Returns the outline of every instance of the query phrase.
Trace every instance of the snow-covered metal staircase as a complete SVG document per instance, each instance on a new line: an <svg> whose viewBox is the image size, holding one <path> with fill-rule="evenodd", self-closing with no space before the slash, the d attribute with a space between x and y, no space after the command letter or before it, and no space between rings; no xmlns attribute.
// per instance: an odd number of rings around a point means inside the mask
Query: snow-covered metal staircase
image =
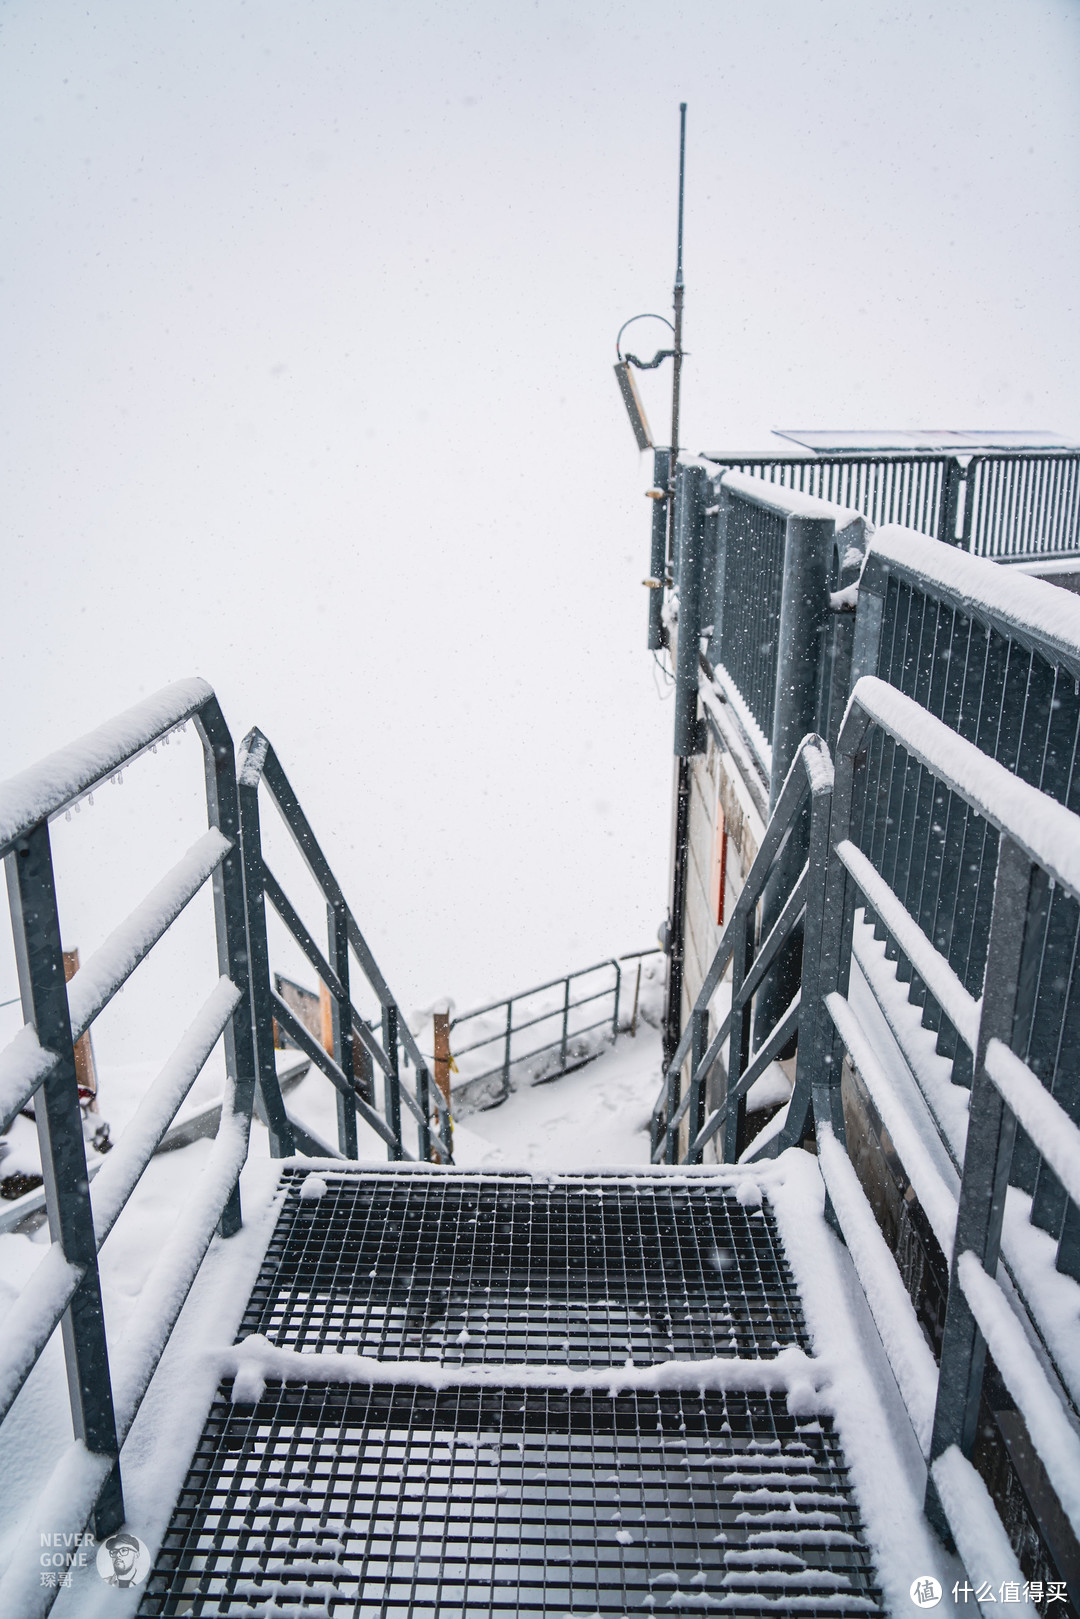
<svg viewBox="0 0 1080 1619"><path fill-rule="evenodd" d="M232 1356L147 1586L139 1614L618 1615L653 1607L773 1608L825 1615L882 1611L843 1454L828 1413L812 1397L815 1372L799 1300L770 1205L752 1180L653 1173L534 1176L413 1169L386 1172L288 1169L282 1209Z"/></svg>

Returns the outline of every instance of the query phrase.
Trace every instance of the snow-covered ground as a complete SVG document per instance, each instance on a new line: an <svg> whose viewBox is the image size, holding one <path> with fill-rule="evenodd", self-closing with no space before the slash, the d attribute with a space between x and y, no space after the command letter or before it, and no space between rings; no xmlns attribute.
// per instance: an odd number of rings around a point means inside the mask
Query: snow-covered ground
<svg viewBox="0 0 1080 1619"><path fill-rule="evenodd" d="M587 1066L558 1080L520 1088L502 1106L472 1114L455 1126L455 1161L466 1166L512 1165L538 1169L573 1169L614 1164L649 1163L649 1120L661 1079L660 1031L643 1024L634 1039L625 1034L615 1047Z"/></svg>

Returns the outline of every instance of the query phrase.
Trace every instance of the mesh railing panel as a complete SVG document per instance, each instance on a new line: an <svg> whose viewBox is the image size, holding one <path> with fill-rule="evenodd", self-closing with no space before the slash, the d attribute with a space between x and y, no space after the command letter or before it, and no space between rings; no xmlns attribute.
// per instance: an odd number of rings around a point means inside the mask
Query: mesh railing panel
<svg viewBox="0 0 1080 1619"><path fill-rule="evenodd" d="M724 576L722 601L718 605L719 622L713 642L712 661L723 665L768 743L772 739L779 644L778 638L785 551L786 521L782 515L737 498L729 502L724 547Z"/></svg>

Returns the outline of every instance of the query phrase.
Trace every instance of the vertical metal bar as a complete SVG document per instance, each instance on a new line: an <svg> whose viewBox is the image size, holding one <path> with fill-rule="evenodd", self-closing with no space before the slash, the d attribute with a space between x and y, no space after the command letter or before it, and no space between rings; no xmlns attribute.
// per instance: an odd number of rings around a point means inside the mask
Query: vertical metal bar
<svg viewBox="0 0 1080 1619"><path fill-rule="evenodd" d="M740 1011L733 1012L729 1042L729 1058L727 1068L727 1093L736 1086L749 1061L751 1013L750 1000ZM752 913L745 913L736 933L733 946L731 990L733 1007L750 966ZM736 1146L738 1137L740 1106L729 1109L724 1126L724 1161L731 1162L737 1157Z"/></svg>
<svg viewBox="0 0 1080 1619"><path fill-rule="evenodd" d="M963 475L959 460L955 457L950 457L944 464L942 489L940 501L940 513L936 536L939 541L953 546L957 544L956 530L960 489Z"/></svg>
<svg viewBox="0 0 1080 1619"><path fill-rule="evenodd" d="M35 1029L39 1043L59 1058L35 1096L35 1116L51 1238L68 1262L81 1270L81 1278L63 1319L62 1331L73 1432L92 1453L111 1458L114 1464L96 1505L95 1524L98 1537L114 1532L125 1519L111 1381L66 986L48 826L44 821L19 840L5 862L23 1016Z"/></svg>
<svg viewBox="0 0 1080 1619"><path fill-rule="evenodd" d="M1030 858L1006 836L1000 836L995 891L960 1196L942 1346L941 1362L930 1455L931 1463L954 1443L970 1458L975 1438L986 1348L958 1279L957 1265L962 1254L971 1251L991 1277L996 1272L1003 1215L1016 1123L984 1069L987 1047L992 1037L1011 1045L1032 868ZM926 1512L939 1532L948 1537L948 1525L931 1480L927 1487Z"/></svg>
<svg viewBox="0 0 1080 1619"><path fill-rule="evenodd" d="M621 969L619 963L613 962L616 975L614 990L614 1006L612 1024L612 1033L613 1043L617 1040L619 1029L618 1021L619 1017L621 984Z"/></svg>
<svg viewBox="0 0 1080 1619"><path fill-rule="evenodd" d="M258 1083L257 1100L268 1131L271 1157L289 1157L295 1152L295 1141L277 1081L262 859L260 816L258 800L259 760L252 753L252 748L260 748L264 759L267 745L264 737L255 742L252 732L244 742L244 762L238 777L238 799L240 809L250 976L251 980L252 1025Z"/></svg>
<svg viewBox="0 0 1080 1619"><path fill-rule="evenodd" d="M771 814L804 735L819 730L817 707L820 691L820 671L828 613L828 570L835 539L835 520L789 517L786 523L783 584L779 624L772 747ZM809 838L809 806L796 816L786 844L774 866L763 892L761 925L763 937L777 920L806 860ZM756 1039L758 1046L794 996L799 984L800 958L798 940L789 940L772 964L758 994L755 1015ZM735 1113L744 1111L741 1106L727 1117L729 1140L734 1143ZM791 1047L779 1055L791 1055Z"/></svg>
<svg viewBox="0 0 1080 1619"><path fill-rule="evenodd" d="M984 458L975 456L968 462L965 493L962 531L961 548L974 554L977 550L976 539L975 518L976 504L981 504Z"/></svg>
<svg viewBox="0 0 1080 1619"><path fill-rule="evenodd" d="M852 835L853 808L857 799L856 776L865 766L868 721L859 708L850 709L838 741L828 834L828 859L824 905L821 918L817 998L820 1008L830 993L848 994L855 896L853 883L835 851L838 844ZM821 1011L820 1040L804 1045L809 1066L814 1118L817 1125L830 1125L839 1142L845 1140L841 1090L843 1047L830 1018Z"/></svg>
<svg viewBox="0 0 1080 1619"><path fill-rule="evenodd" d="M828 1040L828 1015L822 1003L822 942L829 857L832 792L830 788L811 788L811 819L806 910L803 929L802 978L795 1077L786 1121L774 1151L801 1144L811 1125L814 1065Z"/></svg>
<svg viewBox="0 0 1080 1619"><path fill-rule="evenodd" d="M417 1121L418 1135L418 1158L422 1163L432 1160L432 1133L431 1129L433 1080L426 1065L422 1064L416 1069L416 1098L422 1117L422 1121Z"/></svg>
<svg viewBox="0 0 1080 1619"><path fill-rule="evenodd" d="M665 491L664 500L657 499L653 501L649 575L652 580L661 582L660 588L649 588L647 645L649 650L659 650L664 644L664 631L662 616L664 595L663 582L666 576L666 535L670 498L670 450L654 449L654 489Z"/></svg>
<svg viewBox="0 0 1080 1619"><path fill-rule="evenodd" d="M681 370L683 357L682 344L682 321L685 289L683 275L683 233L685 157L686 103L680 105L680 145L678 211L677 254L676 274L673 292L674 320L674 344L672 398L671 455L669 487L669 562L674 541L674 507L670 497L674 492L674 480L678 463L680 419Z"/></svg>
<svg viewBox="0 0 1080 1619"><path fill-rule="evenodd" d="M676 764L676 777L674 819L674 843L672 869L672 897L669 915L667 944L668 962L663 1037L663 1059L666 1067L670 1063L681 1036L681 1004L685 957L685 913L691 780L689 759L678 757Z"/></svg>
<svg viewBox="0 0 1080 1619"><path fill-rule="evenodd" d="M703 560L704 556L704 514L708 484L707 474L702 467L683 467L678 470L676 499L680 539L679 604L675 696L674 753L683 757L702 751L697 715Z"/></svg>
<svg viewBox="0 0 1080 1619"><path fill-rule="evenodd" d="M568 1023L570 1004L570 974L564 981L564 997L560 1052L560 1066L565 1069L567 1061L568 1033Z"/></svg>
<svg viewBox="0 0 1080 1619"><path fill-rule="evenodd" d="M349 954L347 914L343 904L327 903L328 961L340 981L345 997L341 1002L331 990L330 1001L333 1058L351 1084L354 1079L354 1062L349 980ZM335 1088L339 1150L346 1159L358 1158L357 1114L355 1100Z"/></svg>
<svg viewBox="0 0 1080 1619"><path fill-rule="evenodd" d="M203 743L209 825L218 829L233 845L212 876L219 973L231 979L241 998L224 1031L226 1082L221 1126L229 1113L238 1128L248 1133L255 1099L257 1077L251 995L247 920L239 806L233 742L216 697L211 697L194 718ZM219 1230L224 1237L235 1234L243 1224L238 1181L223 1211Z"/></svg>
<svg viewBox="0 0 1080 1619"><path fill-rule="evenodd" d="M513 1001L511 997L506 1004L507 1009L504 1047L503 1070L503 1099L510 1095L510 1074L512 1055L512 1011Z"/></svg>
<svg viewBox="0 0 1080 1619"><path fill-rule="evenodd" d="M819 686L819 665L822 654L822 639L828 608L828 562L835 533L834 519L789 517L786 523L783 582L778 633L778 651L772 733L772 776L770 794L770 813L804 736L817 729L815 707Z"/></svg>
<svg viewBox="0 0 1080 1619"><path fill-rule="evenodd" d="M399 1161L404 1157L404 1147L402 1135L398 1043L398 1009L395 1003L391 1002L383 1006L382 1016L384 1052L388 1062L388 1070L384 1078L385 1116L394 1137L394 1145L388 1147L388 1160Z"/></svg>
<svg viewBox="0 0 1080 1619"><path fill-rule="evenodd" d="M692 1012L692 1033L690 1063L691 1098L688 1109L688 1143L692 1144L703 1126L705 1118L705 1089L707 1076L699 1071L708 1045L708 1011L703 1009ZM688 1151L686 1162L701 1163L704 1150L699 1147L696 1152Z"/></svg>

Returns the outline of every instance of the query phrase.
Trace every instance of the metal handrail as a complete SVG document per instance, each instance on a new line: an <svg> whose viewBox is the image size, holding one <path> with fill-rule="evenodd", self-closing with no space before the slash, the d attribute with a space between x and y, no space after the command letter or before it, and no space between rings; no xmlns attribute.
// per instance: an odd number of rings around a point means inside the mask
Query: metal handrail
<svg viewBox="0 0 1080 1619"><path fill-rule="evenodd" d="M5 1129L17 1110L34 1099L52 1244L8 1313L0 1335L0 1418L8 1409L62 1317L74 1443L59 1467L67 1482L67 1502L54 1501L50 1514L69 1509L73 1521L55 1526L79 1532L91 1516L98 1538L114 1532L125 1519L119 1453L214 1232L232 1235L242 1224L238 1179L246 1155L256 1085L239 815L232 740L213 689L198 679L168 687L0 788L0 851L6 858L24 1026L0 1055L0 1121ZM192 719L203 745L209 830L66 984L48 823ZM207 880L213 887L219 980L90 1186L75 1069L74 1040L86 1030ZM227 1086L211 1156L118 1344L106 1337L97 1255L211 1052L224 1035ZM46 1611L55 1593L24 1591L25 1572L13 1564L0 1585L0 1612Z"/></svg>
<svg viewBox="0 0 1080 1619"><path fill-rule="evenodd" d="M454 1017L449 1026L451 1031L475 1019L504 1011L506 1024L495 1033L455 1049L455 1059L487 1046L501 1043L503 1050L501 1060L478 1074L468 1076L466 1083L477 1086L497 1075L502 1077L501 1091L491 1104L496 1106L510 1094L510 1072L515 1065L533 1061L558 1048L560 1055L559 1067L547 1077L556 1078L572 1069L568 1062L570 1042L610 1024L612 1041L617 1038L621 994L622 962L662 953L657 947L607 959ZM513 1038L525 1030L556 1018L562 1018L562 1029L557 1039L518 1055L513 1055ZM564 992L561 1005L522 1022L513 1022L513 1008L515 1004L561 986ZM612 1016L573 1030L569 1029L569 1014L577 1008L605 998L613 996ZM615 982L603 989L575 1000L570 999L570 985L574 980L586 977L609 967L615 970Z"/></svg>
<svg viewBox="0 0 1080 1619"><path fill-rule="evenodd" d="M745 1101L750 1087L798 1030L799 1038L795 1080L785 1126L766 1149L771 1154L803 1139L811 1119L812 1053L820 1007L816 986L833 767L822 738L810 734L800 743L758 851L698 993L688 1023L665 1071L651 1121L651 1161L678 1163L680 1124L689 1113L688 1140L683 1161L700 1164L705 1146L725 1125L725 1160L737 1158L745 1125ZM756 1049L751 1048L751 1004L764 984L766 972L801 923L803 933L801 987L768 1027L755 1031ZM779 914L755 950L755 925L758 903L774 883L807 796L810 800L809 859L782 896L772 895ZM730 964L732 968L732 1008L710 1040L709 1006ZM708 1082L726 1044L725 1096L706 1118ZM689 1056L690 1071L680 1097L682 1070Z"/></svg>
<svg viewBox="0 0 1080 1619"><path fill-rule="evenodd" d="M412 1114L417 1127L417 1158L429 1161L434 1147L444 1163L452 1162L450 1113L370 949L267 737L255 727L242 743L238 781L253 969L253 1025L259 1075L268 1078L274 1071L273 1027L275 1019L336 1088L338 1145L343 1158L358 1157L357 1113L386 1141L391 1161L410 1159L403 1135L402 1104ZM268 902L330 993L333 1052L324 1051L271 986L265 908ZM328 950L324 957L263 858L258 793L263 784L328 908ZM381 1006L381 1031L365 1020L352 1002L350 990L350 955L355 961ZM282 1113L270 1122L274 1151L284 1156L292 1152L299 1126ZM416 1095L402 1080L398 1050L403 1050L416 1066ZM375 1107L374 1068L381 1071L384 1093L383 1114Z"/></svg>
<svg viewBox="0 0 1080 1619"><path fill-rule="evenodd" d="M1051 1091L1024 1058L1035 1009L1030 993L1045 946L1051 893L1074 905L1080 900L1080 818L1017 776L891 685L866 676L854 689L838 745L819 989L834 1029L812 1054L814 1107L821 1165L838 1219L876 1315L900 1388L930 1466L926 1506L939 1531L956 1533L949 1478L958 1472L975 1483L970 1459L978 1424L986 1341L1024 1417L1034 1445L1075 1531L1080 1527L1077 1475L1062 1463L1080 1392L1069 1383L1053 1321L1043 1305L1024 1227L1048 1222L1040 1213L1040 1185L1051 1188L1058 1269L1075 1276L1080 1265L1080 1138L1071 1117L1077 1101L1064 1080ZM905 1166L950 1269L937 1381L913 1375L913 1364L927 1352L907 1296L887 1307L866 1266L873 1253L858 1233L866 1224L864 1196L832 1149L846 1140L840 1081L844 1051L851 1052L895 1142L905 1122L895 1111L893 1081L880 1079L874 1047L849 996L855 911L863 905L902 958L912 963L970 1052L971 1091L966 1134L951 1128L924 1090L924 1101L960 1174L958 1191L947 1185L913 1128L904 1144ZM992 828L997 836L996 877L980 996L970 994L951 971L946 957L857 845L860 795L874 756L867 739L878 731ZM1033 1202L1021 1206L1006 1198L1021 1122L1041 1163Z"/></svg>
<svg viewBox="0 0 1080 1619"><path fill-rule="evenodd" d="M974 554L1011 562L1080 555L1080 449L978 450L970 451L882 451L818 454L811 452L776 452L757 454L710 452L702 458L716 466L739 470L786 487L802 489L855 506L874 524L900 523Z"/></svg>

